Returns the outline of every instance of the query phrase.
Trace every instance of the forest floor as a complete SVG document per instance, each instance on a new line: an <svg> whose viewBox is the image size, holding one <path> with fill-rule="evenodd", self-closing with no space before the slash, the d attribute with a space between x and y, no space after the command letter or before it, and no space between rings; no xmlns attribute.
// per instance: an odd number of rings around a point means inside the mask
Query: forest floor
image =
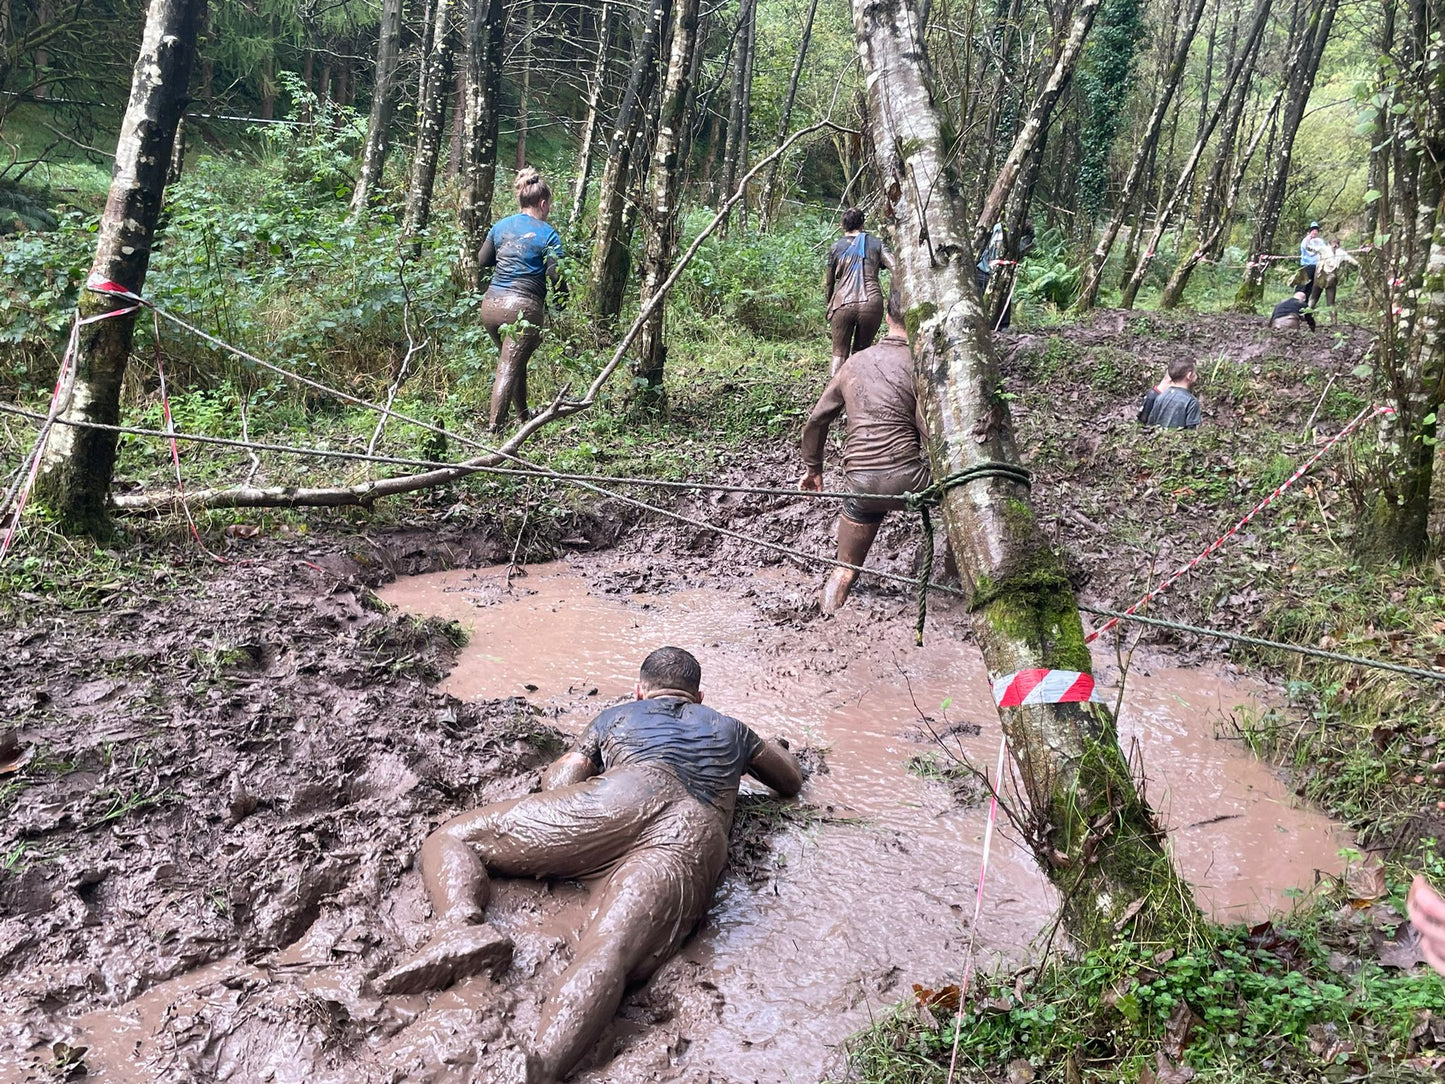
<svg viewBox="0 0 1445 1084"><path fill-rule="evenodd" d="M6 717L0 772L0 1079L293 1080L504 1079L510 1030L526 1035L568 938L546 930L520 946L514 975L429 1002L375 997L366 982L414 942L422 907L410 856L431 826L466 806L526 792L566 738L555 715L521 697L463 702L435 690L466 634L458 625L387 611L374 592L400 575L572 556L595 592L665 597L702 586L753 599L756 639L775 659L774 674L834 669L875 652L880 628L904 635L915 605L907 586L865 581L843 619L823 620L810 599L812 577L788 559L710 530L642 516L622 502L533 495L530 516L479 501L468 483L391 509L396 523L365 523L350 514L205 518L207 542L229 561L218 566L169 526L134 526L113 549L90 552L40 533L23 536L29 552L0 571L0 704ZM1099 312L1088 322L1008 335L1001 341L1011 403L1040 515L1065 550L1082 600L1119 609L1204 547L1366 404L1368 333L1354 327L1283 337L1242 316ZM1019 1025L975 1055L973 1079L1000 1079L1022 1057L1039 1079L1066 1079L1069 1058L1039 1059L1061 1035L1088 1050L1083 1079L1136 1079L1157 1048L1220 1079L1279 1071L1354 1080L1387 1064L1402 1080L1439 1066L1445 988L1415 967L1394 858L1439 867L1431 845L1443 822L1428 770L1445 727L1440 691L1388 675L1231 650L1216 640L1151 629L1141 638L1158 657L1267 676L1282 689L1279 707L1237 719L1238 735L1379 854L1367 885L1325 882L1309 909L1309 934L1261 938L1247 952L1281 961L1296 1008L1236 1050L1244 1025L1204 1011L1191 1043L1163 1016L1136 1022L1137 1042L1117 1038L1125 1019L1088 1005L1092 1031L1017 1024L1028 997L998 1015ZM1343 449L1156 606L1154 615L1421 665L1445 667L1445 569L1380 565L1351 552L1352 490L1368 485ZM687 1050L720 1011L704 967L686 954L629 1000L588 1081L744 1079L717 1067L690 1068ZM795 429L770 442L695 447L718 390L679 388L657 453L714 465L714 480L789 486L798 476ZM779 498L710 493L660 501L695 518L821 555L830 552L831 509ZM868 1080L934 1080L944 1022L919 1009L890 1022L853 1073ZM1132 419L1140 396L1174 355L1198 361L1205 423L1197 432L1141 430ZM787 819L745 814L735 831L732 882L785 883L771 850L802 829ZM869 563L907 575L914 569L917 524L892 516ZM512 909L555 920L578 900L565 891L503 898ZM963 605L943 599L930 607L930 637L967 638ZM940 971L876 981L872 996L898 1001L908 982L941 983L957 974ZM1366 992L1345 1012L1328 983ZM946 907L919 922L958 926ZM805 817L832 817L804 794Z"/></svg>

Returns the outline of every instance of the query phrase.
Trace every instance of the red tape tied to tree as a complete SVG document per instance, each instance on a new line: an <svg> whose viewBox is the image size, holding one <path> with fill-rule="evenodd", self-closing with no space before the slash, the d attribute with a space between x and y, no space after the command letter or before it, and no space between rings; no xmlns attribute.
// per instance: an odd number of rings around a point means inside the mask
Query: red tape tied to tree
<svg viewBox="0 0 1445 1084"><path fill-rule="evenodd" d="M1027 669L993 680L993 694L998 707L1017 707L1042 704L1080 702L1111 703L1097 689L1093 675L1075 671L1040 669Z"/></svg>

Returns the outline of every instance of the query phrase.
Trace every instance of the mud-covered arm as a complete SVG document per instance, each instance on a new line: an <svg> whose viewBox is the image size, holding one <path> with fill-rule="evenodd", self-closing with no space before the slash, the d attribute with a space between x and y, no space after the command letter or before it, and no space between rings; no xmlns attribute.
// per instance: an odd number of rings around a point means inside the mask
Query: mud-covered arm
<svg viewBox="0 0 1445 1084"><path fill-rule="evenodd" d="M779 740L760 741L758 749L748 764L748 773L783 797L794 797L800 792L803 782L801 767L795 757Z"/></svg>
<svg viewBox="0 0 1445 1084"><path fill-rule="evenodd" d="M542 778L542 790L550 790L580 782L599 774L603 768L600 752L600 734L595 721L583 734L574 748L561 756L549 766Z"/></svg>
<svg viewBox="0 0 1445 1084"><path fill-rule="evenodd" d="M830 249L826 262L824 286L825 284L825 306L830 305L834 291L836 279L836 256Z"/></svg>
<svg viewBox="0 0 1445 1084"><path fill-rule="evenodd" d="M478 260L480 269L490 268L496 266L497 255L495 243L492 233L489 231L479 250Z"/></svg>
<svg viewBox="0 0 1445 1084"><path fill-rule="evenodd" d="M802 454L808 477L816 476L821 479L824 462L824 450L828 429L845 408L840 374L833 377L817 402L805 425L802 437Z"/></svg>

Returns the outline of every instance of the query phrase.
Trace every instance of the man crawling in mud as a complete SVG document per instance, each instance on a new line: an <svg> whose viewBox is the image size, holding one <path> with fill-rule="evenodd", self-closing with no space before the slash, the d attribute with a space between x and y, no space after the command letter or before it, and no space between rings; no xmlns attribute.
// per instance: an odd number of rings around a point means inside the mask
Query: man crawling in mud
<svg viewBox="0 0 1445 1084"><path fill-rule="evenodd" d="M599 902L573 959L544 1005L527 1071L527 1084L551 1084L573 1070L616 1012L627 986L645 981L678 948L705 914L727 855L729 833L741 777L748 773L784 797L796 796L803 782L798 762L782 743L762 740L743 723L703 706L698 660L681 648L661 647L643 661L633 701L607 709L592 722L573 749L553 763L543 777L541 792L479 808L449 821L428 836L421 849L420 867L439 927L416 955L376 981L382 993L413 993L441 987L483 970L501 971L510 966L512 942L482 921L490 890L489 874L569 879L606 874L592 897Z"/></svg>

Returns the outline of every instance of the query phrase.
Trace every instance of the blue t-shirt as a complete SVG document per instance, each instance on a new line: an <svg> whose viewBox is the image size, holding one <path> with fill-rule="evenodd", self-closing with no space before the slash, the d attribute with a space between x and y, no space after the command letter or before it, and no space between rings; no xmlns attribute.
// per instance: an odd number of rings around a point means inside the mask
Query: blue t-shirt
<svg viewBox="0 0 1445 1084"><path fill-rule="evenodd" d="M491 283L492 288L499 290L521 291L540 297L545 297L548 263L560 259L562 252L560 235L551 225L526 213L519 213L497 221L487 236L495 250L496 261Z"/></svg>
<svg viewBox="0 0 1445 1084"><path fill-rule="evenodd" d="M1307 236L1300 242L1300 266L1316 266L1320 257L1314 246L1314 239Z"/></svg>

